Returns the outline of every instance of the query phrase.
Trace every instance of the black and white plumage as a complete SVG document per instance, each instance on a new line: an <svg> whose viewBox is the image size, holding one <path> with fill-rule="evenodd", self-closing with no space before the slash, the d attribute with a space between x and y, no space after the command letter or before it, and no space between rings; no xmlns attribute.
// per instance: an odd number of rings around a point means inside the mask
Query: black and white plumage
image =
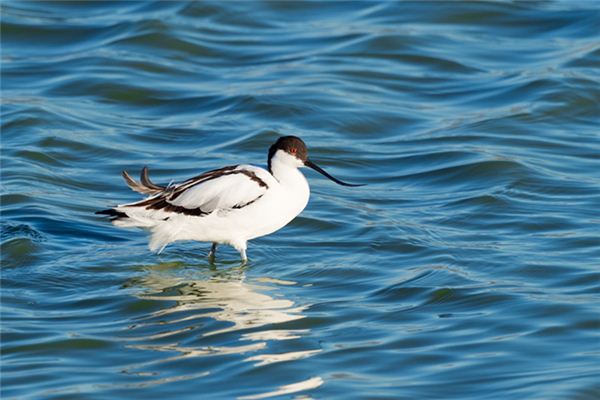
<svg viewBox="0 0 600 400"><path fill-rule="evenodd" d="M285 226L303 210L308 202L310 191L307 181L298 168L308 166L341 185L352 186L333 177L309 160L306 146L301 139L293 136L280 137L270 148L268 156L268 170L250 165L236 165L209 171L177 184L162 186L151 182L146 166L142 170L139 183L123 170L123 178L132 190L148 196L143 200L118 206L97 213L109 215L116 226L125 227L140 227L151 231L150 250L161 252L168 243L183 240L193 240L213 243L211 253L213 257L218 243L229 244L239 251L242 260L246 261L246 249L248 240L269 234Z"/></svg>

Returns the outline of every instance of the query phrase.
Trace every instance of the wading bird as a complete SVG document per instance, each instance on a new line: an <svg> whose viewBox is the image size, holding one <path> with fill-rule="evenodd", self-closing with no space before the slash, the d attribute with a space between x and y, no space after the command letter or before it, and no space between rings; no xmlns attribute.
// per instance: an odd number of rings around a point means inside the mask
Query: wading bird
<svg viewBox="0 0 600 400"><path fill-rule="evenodd" d="M363 186L345 183L333 177L309 159L306 145L299 137L285 136L278 139L270 148L268 154L268 170L250 165L235 165L209 171L177 184L162 186L154 184L148 177L148 169L144 166L138 183L124 170L123 177L132 190L149 196L143 200L114 207L96 213L109 215L113 224L120 227L138 227L148 229L151 233L149 249L160 253L168 244L178 241L189 240L213 243L208 257L214 259L218 243L232 245L239 253L243 262L247 262L246 251L248 241L274 232L288 224L304 209L308 202L310 191L308 182L298 168L306 166L320 173L338 184L348 186Z"/></svg>

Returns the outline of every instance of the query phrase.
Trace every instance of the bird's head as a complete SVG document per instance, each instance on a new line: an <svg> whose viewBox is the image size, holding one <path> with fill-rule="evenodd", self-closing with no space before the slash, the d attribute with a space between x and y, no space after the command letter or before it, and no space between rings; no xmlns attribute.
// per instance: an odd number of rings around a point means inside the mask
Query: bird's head
<svg viewBox="0 0 600 400"><path fill-rule="evenodd" d="M359 184L350 184L342 181L332 176L308 158L308 150L305 143L299 138L295 136L282 136L270 147L268 157L268 167L270 172L273 173L272 166L274 162L293 167L298 168L306 166L320 173L329 179L341 185L354 187L357 186L364 186Z"/></svg>

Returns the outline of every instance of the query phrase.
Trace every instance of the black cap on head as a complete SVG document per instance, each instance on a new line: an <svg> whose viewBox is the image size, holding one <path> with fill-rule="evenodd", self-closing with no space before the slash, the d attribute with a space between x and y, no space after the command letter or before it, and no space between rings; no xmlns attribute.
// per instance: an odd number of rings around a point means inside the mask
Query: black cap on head
<svg viewBox="0 0 600 400"><path fill-rule="evenodd" d="M295 136L282 136L270 147L268 155L268 168L271 173L271 160L277 151L278 150L282 150L296 157L300 160L304 162L308 159L308 151L306 146L304 142L299 138Z"/></svg>

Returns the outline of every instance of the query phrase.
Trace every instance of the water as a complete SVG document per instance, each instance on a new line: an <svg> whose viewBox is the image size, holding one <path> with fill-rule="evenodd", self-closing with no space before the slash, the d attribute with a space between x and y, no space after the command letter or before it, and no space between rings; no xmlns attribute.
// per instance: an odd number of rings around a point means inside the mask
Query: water
<svg viewBox="0 0 600 400"><path fill-rule="evenodd" d="M5 2L2 7L2 399L207 398L419 399L424 398L489 399L598 399L600 395L600 9L597 2L334 2L328 3L260 2ZM304 213L281 231L249 243L250 265L241 267L235 250L223 248L214 267L207 260L208 244L179 243L157 256L147 252L145 233L115 229L93 211L137 198L120 179L120 170L138 171L146 164L157 183L183 179L212 168L243 162L265 164L267 148L278 135L300 135L311 148L311 157L341 179L369 184L361 188L340 187L308 170L313 197Z"/></svg>

